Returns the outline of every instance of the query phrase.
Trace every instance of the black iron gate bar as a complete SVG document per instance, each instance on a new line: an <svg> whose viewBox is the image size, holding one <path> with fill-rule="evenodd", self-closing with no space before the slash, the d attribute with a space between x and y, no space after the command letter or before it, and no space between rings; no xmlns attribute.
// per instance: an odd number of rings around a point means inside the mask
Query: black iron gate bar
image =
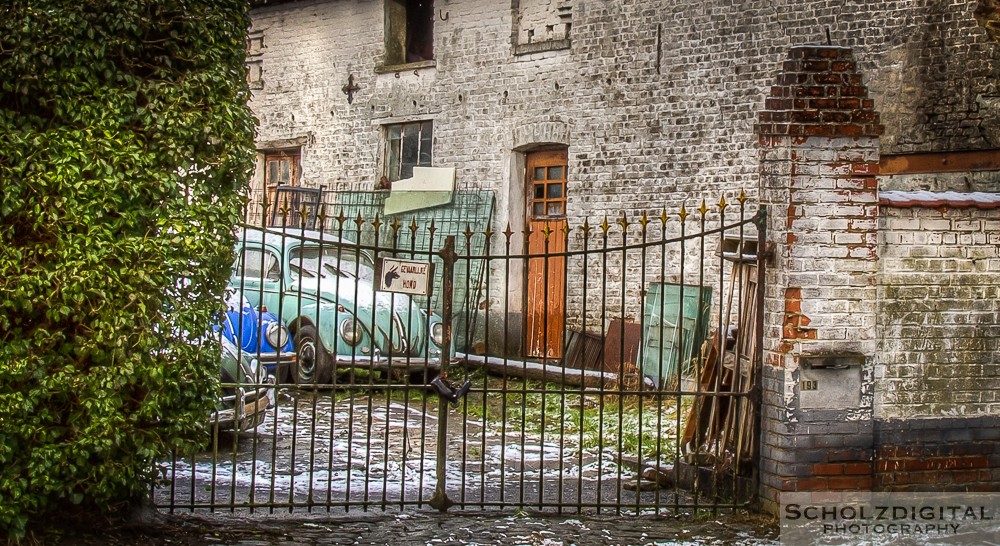
<svg viewBox="0 0 1000 546"><path fill-rule="evenodd" d="M359 392L365 394L367 415L364 419L366 438L371 439L373 430L372 413L375 409L372 394L386 392L385 414L389 416L392 391L402 391L404 408L409 408L414 385L405 383L392 383L392 374L387 374L385 383L375 381L375 376L369 373L367 383L358 383L353 380L342 384L334 373L331 385L305 390L311 397L308 414L309 420L309 488L305 500L297 500L294 485L288 489L287 500L280 499L276 492L277 478L275 471L278 455L277 449L270 449L270 473L267 500L258 500L256 492L257 484L257 453L265 439L259 434L250 435L252 453L250 491L248 500L238 504L235 471L238 464L240 440L233 443L228 462L233 470L227 502L218 502L216 492L219 465L222 461L219 451L212 451L210 480L211 496L208 502L197 500L195 466L192 459L192 473L189 503L178 502L173 482L171 483L169 500L166 505L172 509L190 508L233 509L240 507L277 509L301 507L305 508L342 506L346 508L359 507L366 509L376 506L386 509L391 506L421 506L431 502L445 509L451 501L445 493L447 483L446 468L448 452L446 443L448 411L444 401L438 403L438 433L436 465L435 496L429 501L424 498L424 459L422 441L417 498L408 500L405 485L406 465L402 469L404 477L398 501L387 498L388 472L382 474L381 499L372 499L369 494L370 476L365 476L363 497L357 500L353 499L351 474L354 436L348 437L348 475L345 500L334 500L332 481L328 479L325 495L316 496L313 491L317 437L317 413L320 408L319 400L321 395L329 395L331 415L335 412L338 393L346 393L349 402L347 430L353 436L356 417L354 399ZM616 503L605 502L600 469L603 462L599 457L596 500L589 502L583 500L583 472L577 475L575 503L563 502L565 479L557 480L557 502L546 502L544 496L545 485L545 463L539 464L537 503L532 502L526 495L528 480L524 471L526 461L525 442L527 435L527 419L520 419L520 468L516 500L508 498L506 484L509 472L501 465L499 500L487 500L486 447L487 443L486 434L481 434L479 446L481 471L478 476L479 501L467 499L468 483L469 443L465 441L469 433L469 399L464 397L461 404L462 428L463 439L461 443L461 475L458 504L462 507L525 507L533 505L543 508L553 506L561 513L564 509L613 508L619 512L627 506L639 511L644 507L677 511L686 508L739 508L745 506L749 500L733 498L731 502L701 502L698 489L688 501L674 484L671 503L665 505L661 490L657 490L652 501L644 501L636 491L634 503L622 503L623 466L617 464L615 493ZM623 313L626 306L625 286L626 278L625 272L629 251L640 251L640 264L645 264L648 248L663 247L659 255L661 271L666 271L666 245L680 243L680 279L684 279L686 243L690 238L686 232L686 210L681 208L680 236L648 242L646 225L650 222L644 213L640 221L642 242L628 243L628 223L624 216L617 224L621 226L622 245L615 247L609 246L609 225L606 219L600 226L600 247L594 251L589 248L591 227L585 222L583 226L583 250L550 253L547 249L543 256L510 253L512 232L509 228L504 232L506 252L501 256L491 255L493 233L487 230L485 254L472 253L470 242L472 234L467 228L465 235L465 253L442 256L446 262L482 260L488 265L499 259L503 264L506 294L510 292L511 262L526 262L530 259L561 257L567 260L572 257L582 257L584 264L583 273L582 308L587 310L589 279L586 266L595 253L603 271L608 272L608 258L613 253L621 252L622 269L621 306ZM637 388L624 388L620 382L616 388L608 389L602 381L596 393L600 405L598 423L598 454L604 450L604 402L611 397L635 396L639 409L639 439L638 452L642 458L642 410L645 400L655 398L657 431L661 430L664 400L672 400L676 409L674 416L675 434L680 435L682 398L695 396L695 402L716 397L728 397L738 405L751 404L759 416L759 383L745 393L719 392L718 377L712 391L702 391L700 383L696 381L694 390L682 389L681 363L677 361L675 369L678 388L649 390L643 381L638 382ZM501 455L506 451L508 419L508 394L519 395L523 405L530 395L539 395L542 403L540 435L540 446L545 447L547 397L554 396L563 401L558 412L560 453L564 451L566 439L566 401L569 396L578 396L580 416L582 421L586 396L594 394L582 388L578 391L566 389L567 368L560 365L561 382L558 390L530 387L524 381L518 389L508 390L506 376L500 389L491 389L488 382L472 388L469 394L480 395L483 418L482 428L486 427L487 402L490 395L501 394ZM763 213L759 212L747 221L744 212L744 198L740 198L740 221L731 225L724 225L725 201L719 203L719 229L705 230L707 207L701 206L700 232L694 236L698 239L701 259L698 286L704 286L705 238L714 235L723 236L727 231L738 230L740 240L744 239L744 228L751 223L758 229L758 240L763 241ZM377 217L372 223L375 229L375 245L361 247L377 254L384 252L394 254L402 252L431 261L434 253L415 248L416 222L411 223L410 248L400 248L398 241L399 223L394 221L391 247L379 246L380 222ZM299 419L300 407L296 403L291 410L292 428L291 461L295 461L298 454ZM600 324L608 324L608 281L603 277L600 282ZM420 437L426 439L428 402L427 396L420 396ZM624 451L622 433L625 416L620 406L617 415L617 445L619 453ZM619 359L619 379L623 376L625 345L624 335L618 345ZM278 411L273 411L270 423L272 428L271 445L276 443L278 424ZM584 462L583 437L583 426L579 430L580 448L577 453L577 462L581 470ZM483 290L486 294L486 300L490 301L492 276L486 275ZM718 287L724 287L724 265L720 255ZM382 454L385 461L389 459L388 424ZM344 233L345 219L341 214L338 228L334 233L340 238ZM674 441L674 460L678 462L681 458L680 441ZM656 437L657 467L661 461L661 436ZM487 325L494 310L488 304L483 311ZM365 444L365 460L371 459L372 453L371 441ZM332 422L326 441L332 444L336 427ZM327 470L333 465L333 449L327 451ZM485 330L484 348L491 349L488 326ZM360 234L364 221L359 217L355 219L356 233ZM721 301L718 307L720 325L725 323L723 319L724 307ZM508 331L510 316L506 311L503 317L504 331ZM502 354L509 354L508 340L505 335L502 345ZM666 234L667 215L661 217L662 236ZM558 474L563 475L565 459L559 457ZM700 376L702 361L695 359L696 377ZM643 267L640 277L640 286L646 285L646 271ZM581 316L582 328L586 332L587 316L586 311ZM409 414L407 410L403 414L404 432L410 429L406 424ZM717 340L720 355L724 354L721 335ZM548 359L540 359L543 370L551 365ZM434 238L434 223L429 228L432 249ZM451 321L446 321L446 336L450 335ZM680 301L683 302L684 285L680 282ZM175 457L170 465L176 470L179 459ZM466 369L463 378L473 377L470 370ZM759 262L758 277L762 276L764 270ZM737 301L737 317L742 302L740 297ZM320 211L320 225L327 225ZM644 327L645 316L641 315L640 328ZM753 359L759 364L760 354L755 354ZM696 421L701 417L696 411L693 416ZM503 357L504 365L513 361ZM735 479L738 468L734 465L733 474ZM568 296L564 293L564 310ZM764 285L758 278L758 289ZM431 313L429 297L427 311ZM753 380L759 382L759 376Z"/></svg>
<svg viewBox="0 0 1000 546"><path fill-rule="evenodd" d="M672 389L651 391L643 388L645 383L639 382L637 390L618 389L611 391L605 391L603 384L600 388L600 395L628 396L633 395L638 397L640 410L645 396L650 396L656 397L660 403L665 398L674 398L678 401L685 396L694 396L711 398L718 397L735 398L737 404L743 404L747 398L754 396L752 392L742 393L718 392L718 378L716 378L716 384L713 391L702 391L696 382L696 390ZM602 256L606 256L609 251L616 251L620 250L624 253L628 250L640 250L644 252L647 248L672 243L681 242L688 239L684 232L684 222L687 212L682 208L680 215L682 220L681 227L681 235L677 237L651 242L645 241L645 230L641 231L644 239L641 243L626 243L625 239L628 223L624 217L617 223L623 227L623 242L621 246L609 247L607 241L610 224L605 220L601 225L603 245L599 252ZM701 215L700 224L702 228L697 237L699 239L702 255L704 255L706 237L710 235L720 235L732 229L738 229L740 241L744 238L743 228L749 224L758 225L763 217L761 213L748 220L741 213L741 220L736 224L710 230L705 229L706 215L707 210L704 203L700 209ZM699 491L695 490L692 503L678 503L678 495L674 495L674 508L700 508L705 507L716 508L723 507L740 508L748 506L751 500L747 499L738 502L734 497L733 503L699 503ZM522 485L520 489L522 496L515 502L489 502L481 497L479 502L466 502L465 495L465 474L462 474L462 499L458 504L464 508L471 506L524 506L528 504L523 497L524 488L523 483L524 479L522 474ZM557 394L564 398L569 394L577 394L576 391L567 390L565 381L566 368L560 367L563 378L561 390L555 393L547 389L532 389L522 388L520 392L522 396L528 394L539 394L543 397L543 405L546 394ZM556 257L585 256L589 254L589 250L585 246L584 250L553 253L546 252L544 258ZM526 260L535 256L527 254L513 254L508 251L505 255L505 262L516 260ZM579 502L573 505L578 508L589 507L599 508L608 506L600 502L600 490L597 503L587 503ZM482 388L474 387L470 392L483 394L483 404L485 404L486 396L491 393L488 386ZM465 259L490 259L490 254L478 256L467 254ZM509 229L505 232L506 240L506 246L509 250L511 233ZM699 280L699 285L704 285L704 269L700 267L699 272L701 276ZM720 266L720 287L724 284L724 272ZM679 365L676 369L678 384L680 384L681 369ZM544 421L547 414L542 413L541 418L543 422L541 429L544 439ZM680 413L675 413L678 430L681 422ZM637 510L643 506L637 495L635 507ZM648 220L644 214L640 222L644 228ZM727 205L724 200L719 205L720 210L724 210ZM591 229L586 222L582 229L586 233ZM621 428L623 414L619 411L619 428ZM560 503L556 506L561 514L564 505ZM624 352L624 345L620 343L618 348L620 353ZM622 477L621 473L622 467L618 466L619 482ZM681 284L681 299L683 299L684 284ZM542 358L542 366L545 367L548 359ZM560 499L562 490L562 480L557 484L560 488ZM720 305L719 312L721 325L722 311L722 306ZM680 263L683 269L685 262L682 256ZM618 440L620 450L622 439L619 435ZM695 361L700 371L701 361ZM545 503L539 502L538 507L543 508ZM662 506L658 496L656 505ZM500 395L510 391L505 390L500 390ZM675 449L680 450L680 445L675 443ZM679 460L679 450L674 458ZM640 419L640 441L642 422ZM643 273L643 285L645 285L645 277ZM539 484L544 485L544 481L540 480ZM685 247L681 246L682 254ZM501 425L506 426L506 420ZM662 261L665 254L661 254ZM586 246L586 237L583 242ZM586 285L586 276L583 281ZM683 272L679 277L684 277ZM698 413L694 417L698 419ZM621 488L617 492L621 494ZM468 412L464 409L463 414ZM663 216L665 222L667 217ZM738 304L743 302L737 300ZM560 471L562 466L560 460ZM509 278L509 274L504 276ZM588 293L584 289L584 294ZM524 431L522 426L522 436ZM489 312L490 308L485 310Z"/></svg>

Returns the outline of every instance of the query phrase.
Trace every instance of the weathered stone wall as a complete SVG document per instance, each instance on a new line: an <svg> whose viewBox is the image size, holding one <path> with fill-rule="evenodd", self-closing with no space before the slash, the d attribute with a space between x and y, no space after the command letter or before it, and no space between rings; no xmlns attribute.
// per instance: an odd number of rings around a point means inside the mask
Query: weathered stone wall
<svg viewBox="0 0 1000 546"><path fill-rule="evenodd" d="M884 490L994 491L1000 481L1000 209L912 203L906 207L883 203L880 219L878 310L879 351L874 380L875 486Z"/></svg>
<svg viewBox="0 0 1000 546"><path fill-rule="evenodd" d="M864 489L872 486L871 357L876 352L877 216L878 135L883 131L850 49L830 46L801 46L791 48L769 93L757 127L761 149L761 202L768 206L768 239L776 245L764 292L764 345L761 456L761 495L766 508L774 509L781 491L841 490Z"/></svg>
<svg viewBox="0 0 1000 546"><path fill-rule="evenodd" d="M881 218L879 306L880 361L876 371L875 413L880 418L965 416L1000 413L1000 296L1000 209L907 207L883 206Z"/></svg>
<svg viewBox="0 0 1000 546"><path fill-rule="evenodd" d="M846 5L841 2L669 2L665 1L573 2L569 49L514 55L511 6L483 0L456 0L438 5L435 26L436 67L376 74L383 57L383 15L380 1L305 0L254 9L252 30L264 40L259 58L262 84L254 93L252 105L261 122L259 141L313 136L302 155L304 184L339 189L373 189L379 179L383 152L380 124L427 117L435 120L435 165L457 167L459 187L496 189L500 204L495 224L500 231L523 205L524 196L511 157L537 124L560 125L570 153L569 215L572 219L614 217L622 210L676 211L684 201L695 207L703 197L714 204L720 191L744 188L754 197L756 162L752 124L765 92L789 45L825 42L827 28L835 45L851 46L886 130L881 142L883 153L922 150L973 150L1000 146L993 132L1000 124L991 97L996 96L997 50L973 15L976 1L877 2ZM341 90L352 73L360 88L351 105Z"/></svg>
<svg viewBox="0 0 1000 546"><path fill-rule="evenodd" d="M743 188L755 204L758 160L752 124L789 45L827 42L852 47L875 108L883 112L882 152L991 148L999 145L988 131L1000 124L988 98L994 94L999 52L972 14L977 2L879 2L846 6L841 2L680 2L627 0L612 2L518 0L509 5L483 0L453 0L435 5L435 66L387 72L379 70L384 60L382 3L373 1L303 0L258 7L253 13L255 90L251 104L260 120L259 143L302 138L302 184L337 190L372 190L381 178L385 151L382 124L421 119L434 119L434 166L456 167L458 189L492 189L497 199L492 229L521 231L525 222L524 152L545 143L569 147L568 218L575 229L587 218L594 227L607 217L613 226L624 210L632 221L644 210L654 219L666 210L672 235L678 231L677 214L683 204L693 212L704 199L711 207L724 192L730 203ZM591 280L628 270L631 291L624 305L617 304L623 283L605 289L591 283L589 301L604 296L614 306L601 316L637 317L642 271L648 279L679 277L675 272L618 264L612 256L609 270L590 267ZM525 50L520 25L543 27L555 20L572 22L567 44L552 36L554 49ZM516 311L521 305L520 274L515 274L509 302L495 301L497 307ZM570 308L582 306L584 288L573 275L567 295ZM359 88L350 104L342 89L352 74ZM693 282L700 274L689 266L684 281ZM599 330L607 325L590 317L587 323ZM494 287L510 280L495 272ZM579 249L582 239L571 234L569 243ZM653 221L649 237L658 237L658 223ZM677 264L675 250L663 262Z"/></svg>
<svg viewBox="0 0 1000 546"><path fill-rule="evenodd" d="M782 492L844 490L992 490L1000 480L1000 435L995 431L1000 411L997 395L1000 359L1000 198L995 194L908 192L878 190L880 122L848 48L805 46L792 48L760 113L761 202L768 206L768 236L777 245L765 292L765 348L761 462L763 504L773 510Z"/></svg>

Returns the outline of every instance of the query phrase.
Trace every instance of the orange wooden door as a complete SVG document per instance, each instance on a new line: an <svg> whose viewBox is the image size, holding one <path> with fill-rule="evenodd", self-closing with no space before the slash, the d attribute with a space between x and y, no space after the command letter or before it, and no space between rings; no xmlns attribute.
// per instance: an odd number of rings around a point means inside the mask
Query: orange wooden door
<svg viewBox="0 0 1000 546"><path fill-rule="evenodd" d="M563 349L565 280L566 258L560 254L566 252L566 202L567 150L532 152L527 157L528 226L531 232L528 241L528 254L535 257L529 259L527 267L526 322L526 356L541 358L561 358Z"/></svg>
<svg viewBox="0 0 1000 546"><path fill-rule="evenodd" d="M284 209L294 210L298 204L290 201L287 197L278 200L276 188L280 186L299 186L298 170L300 159L298 150L290 151L288 150L265 153L265 187L267 194L267 225L281 224L277 219L281 218Z"/></svg>

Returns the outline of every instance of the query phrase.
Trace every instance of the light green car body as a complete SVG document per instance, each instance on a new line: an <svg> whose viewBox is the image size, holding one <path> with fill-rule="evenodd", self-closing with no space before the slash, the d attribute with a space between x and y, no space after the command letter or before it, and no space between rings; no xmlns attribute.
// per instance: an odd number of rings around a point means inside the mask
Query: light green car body
<svg viewBox="0 0 1000 546"><path fill-rule="evenodd" d="M435 369L440 366L441 349L434 339L441 330L440 317L421 309L405 294L376 291L374 283L375 266L370 254L353 242L316 231L286 228L264 230L248 229L237 245L237 259L229 284L241 290L250 302L280 316L295 337L298 369L308 368L316 357L309 351L317 351L317 369L298 378L299 370L287 370L300 383L326 383L335 368L369 367L376 369L402 368L410 370ZM318 336L319 345L310 345L313 332Z"/></svg>

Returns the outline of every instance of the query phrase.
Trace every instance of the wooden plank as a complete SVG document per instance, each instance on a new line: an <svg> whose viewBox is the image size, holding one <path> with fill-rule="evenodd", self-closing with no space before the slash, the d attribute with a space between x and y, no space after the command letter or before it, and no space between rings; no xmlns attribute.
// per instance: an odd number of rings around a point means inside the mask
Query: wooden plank
<svg viewBox="0 0 1000 546"><path fill-rule="evenodd" d="M568 334L569 338L564 363L569 367L577 369L594 370L601 370L603 366L603 359L604 341L601 336L584 332L569 330Z"/></svg>
<svg viewBox="0 0 1000 546"><path fill-rule="evenodd" d="M528 252L533 258L528 259L527 288L527 300L526 355L531 357L562 358L564 324L565 265L566 257L561 255L551 255L566 252L566 234L563 228L565 220L559 221L532 221ZM550 230L547 237L544 232L545 228Z"/></svg>

